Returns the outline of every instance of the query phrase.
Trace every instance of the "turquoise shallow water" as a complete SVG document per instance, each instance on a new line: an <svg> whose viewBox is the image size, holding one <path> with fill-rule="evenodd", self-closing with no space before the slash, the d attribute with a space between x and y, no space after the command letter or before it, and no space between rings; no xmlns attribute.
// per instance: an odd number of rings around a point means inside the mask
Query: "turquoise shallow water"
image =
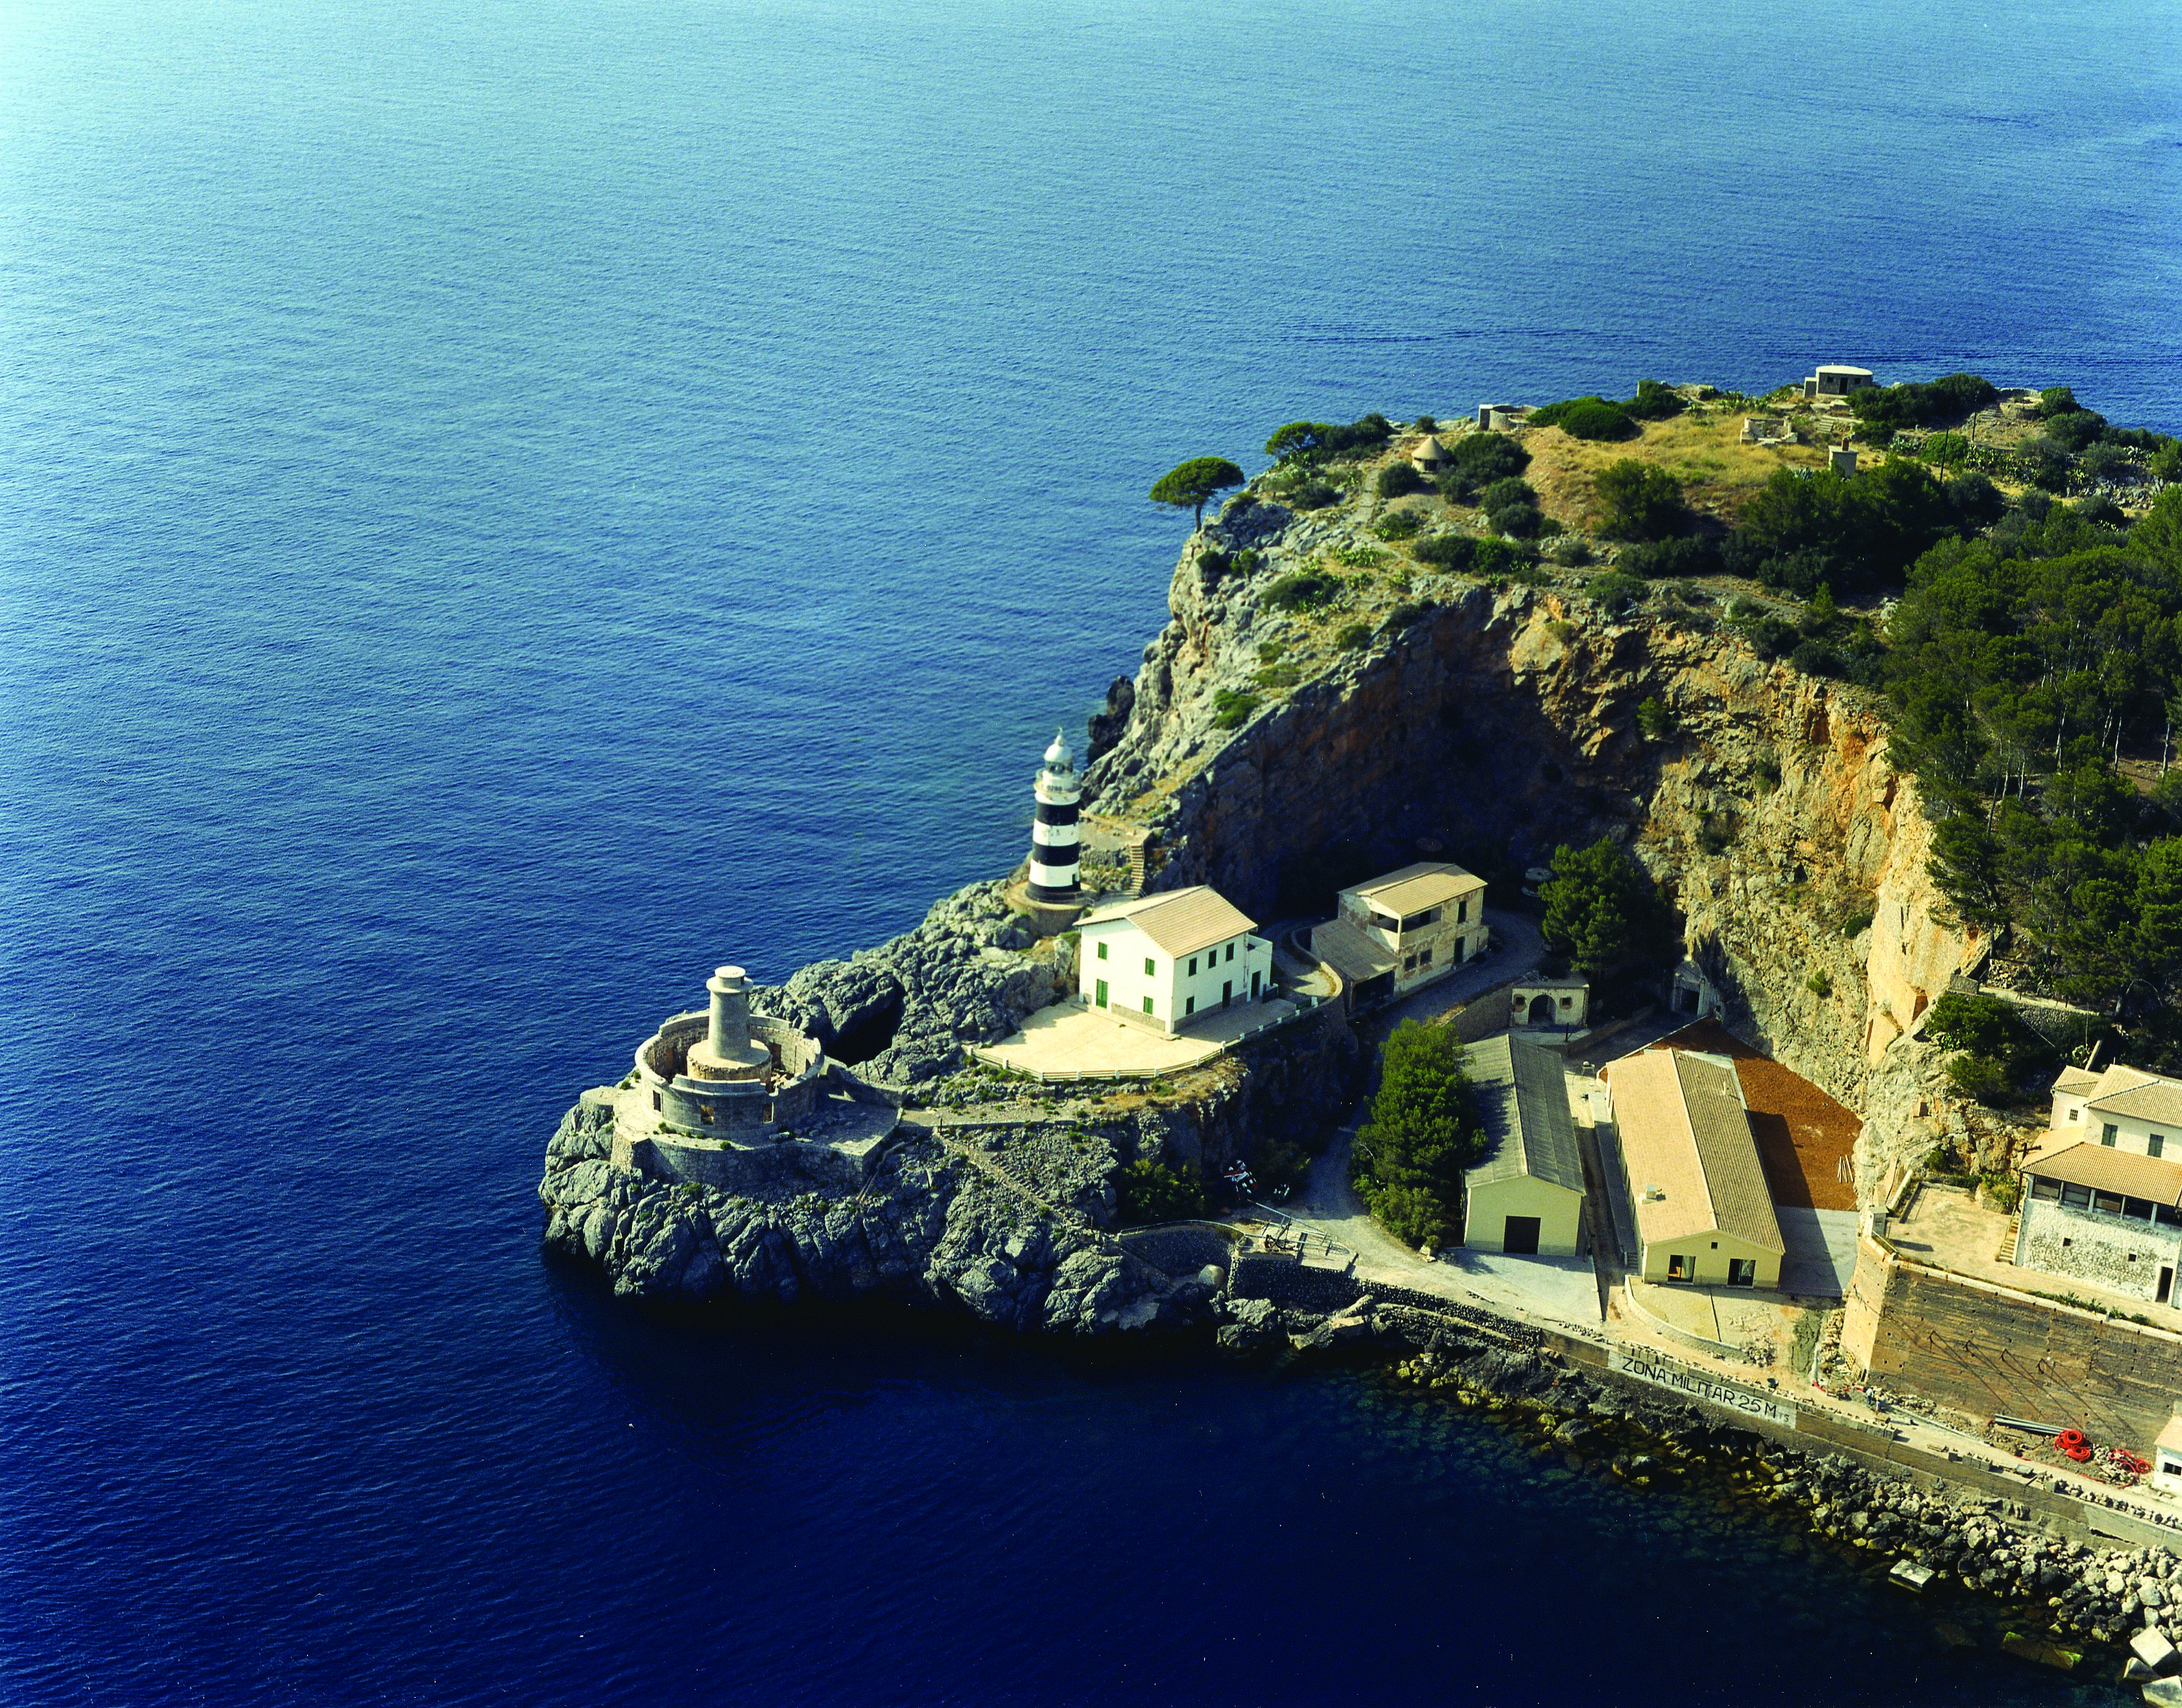
<svg viewBox="0 0 2182 1708"><path fill-rule="evenodd" d="M1182 454L1247 455L1279 420L1630 388L1646 374L1756 387L1843 358L1908 377L1970 366L2003 383L2064 380L2116 419L2182 427L2176 319L2182 26L2163 5L1849 12L1709 6L1121 8L732 5L25 4L0 14L0 1694L27 1701L623 1700L683 1685L733 1699L1259 1700L1283 1691L1511 1701L2035 1698L2045 1679L1936 1666L1926 1629L1834 1565L1700 1532L1660 1556L1660 1524L1585 1481L1549 1488L1489 1432L1412 1430L1358 1387L832 1324L696 1326L634 1321L538 1256L533 1186L552 1121L729 955L768 977L905 927L934 895L1011 863L1027 828L1027 776L1054 723L1076 724L1157 626L1180 527L1141 494Z"/></svg>

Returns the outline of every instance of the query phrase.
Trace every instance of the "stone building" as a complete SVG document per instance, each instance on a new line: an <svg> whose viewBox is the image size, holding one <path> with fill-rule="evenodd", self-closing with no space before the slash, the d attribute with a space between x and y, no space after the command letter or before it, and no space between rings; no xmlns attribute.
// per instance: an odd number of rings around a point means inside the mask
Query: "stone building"
<svg viewBox="0 0 2182 1708"><path fill-rule="evenodd" d="M1263 999L1272 987L1272 946L1254 934L1255 923L1209 886L1199 885L1137 898L1094 910L1079 920L1078 990L1088 1006L1171 1035L1210 1012Z"/></svg>
<svg viewBox="0 0 2182 1708"><path fill-rule="evenodd" d="M809 1115L819 1095L828 1062L821 1045L786 1021L750 1014L746 975L739 967L722 966L707 983L710 1006L671 1017L636 1051L627 1124L632 1134L665 1129L701 1140L764 1145Z"/></svg>
<svg viewBox="0 0 2182 1708"><path fill-rule="evenodd" d="M1844 396L1856 390L1875 384L1872 371L1864 368L1844 364L1819 365L1803 382L1806 400Z"/></svg>
<svg viewBox="0 0 2182 1708"><path fill-rule="evenodd" d="M1565 1032L1582 1029L1587 1022L1588 982L1581 977L1551 977L1542 976L1518 980L1510 989L1509 1024L1510 1029L1553 1029Z"/></svg>
<svg viewBox="0 0 2182 1708"><path fill-rule="evenodd" d="M1487 941L1483 880L1451 862L1420 862L1338 892L1337 917L1312 929L1312 953L1337 969L1347 984L1351 1012L1364 1012L1444 977L1481 951Z"/></svg>
<svg viewBox="0 0 2182 1708"><path fill-rule="evenodd" d="M2157 1304L2174 1304L2174 1279L2182 1259L2182 1081L2116 1063L2101 1072L2070 1067L2056 1078L2049 1132L2022 1164L2023 1195L2013 1261L2021 1267L2074 1278Z"/></svg>

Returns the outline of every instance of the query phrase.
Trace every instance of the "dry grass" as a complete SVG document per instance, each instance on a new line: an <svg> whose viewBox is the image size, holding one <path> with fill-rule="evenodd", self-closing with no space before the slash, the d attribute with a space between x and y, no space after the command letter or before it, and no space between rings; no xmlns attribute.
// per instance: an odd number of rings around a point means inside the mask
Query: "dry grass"
<svg viewBox="0 0 2182 1708"><path fill-rule="evenodd" d="M1783 1206L1852 1211L1857 1207L1853 1187L1836 1177L1840 1160L1851 1156L1861 1123L1858 1116L1814 1084L1747 1045L1714 1022L1699 1022L1659 1040L1652 1048L1676 1048L1725 1056L1735 1061L1761 1162L1775 1202Z"/></svg>
<svg viewBox="0 0 2182 1708"><path fill-rule="evenodd" d="M1557 427L1520 430L1516 435L1533 459L1525 476L1539 492L1546 513L1578 527L1594 528L1599 519L1594 485L1599 470L1630 458L1661 466L1681 482L1692 507L1731 523L1749 497L1780 467L1824 467L1826 452L1818 446L1795 445L1766 447L1741 442L1742 413L1699 408L1666 421L1646 424L1638 439L1614 444L1574 440Z"/></svg>

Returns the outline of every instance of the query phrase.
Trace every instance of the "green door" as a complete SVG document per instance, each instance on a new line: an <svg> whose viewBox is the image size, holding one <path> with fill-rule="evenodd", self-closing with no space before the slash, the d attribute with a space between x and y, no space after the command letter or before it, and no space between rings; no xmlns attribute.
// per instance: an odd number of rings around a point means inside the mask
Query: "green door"
<svg viewBox="0 0 2182 1708"><path fill-rule="evenodd" d="M1108 1006L1109 997L1108 981L1099 979L1096 981L1095 997L1096 1006L1105 1007Z"/></svg>

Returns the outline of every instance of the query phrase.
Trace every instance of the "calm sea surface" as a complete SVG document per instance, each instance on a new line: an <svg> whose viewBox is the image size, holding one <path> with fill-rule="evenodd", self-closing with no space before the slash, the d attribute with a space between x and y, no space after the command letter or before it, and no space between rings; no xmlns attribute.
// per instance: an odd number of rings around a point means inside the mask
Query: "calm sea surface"
<svg viewBox="0 0 2182 1708"><path fill-rule="evenodd" d="M534 1183L557 1116L728 957L768 978L908 926L933 896L1016 859L1037 751L1086 711L1156 628L1182 525L1141 495L1184 454L1249 455L1280 420L1628 390L1646 375L1764 387L1828 359L2074 387L2116 419L2182 427L2182 17L2171 4L1683 5L938 5L19 1L0 7L0 1658L8 1703L1398 1701L1712 1703L2046 1700L2066 1687L1997 1659L1945 1661L1922 1609L1765 1522L1605 1486L1353 1376L1232 1372L1194 1356L1086 1354L866 1321L656 1322L540 1257Z"/></svg>

